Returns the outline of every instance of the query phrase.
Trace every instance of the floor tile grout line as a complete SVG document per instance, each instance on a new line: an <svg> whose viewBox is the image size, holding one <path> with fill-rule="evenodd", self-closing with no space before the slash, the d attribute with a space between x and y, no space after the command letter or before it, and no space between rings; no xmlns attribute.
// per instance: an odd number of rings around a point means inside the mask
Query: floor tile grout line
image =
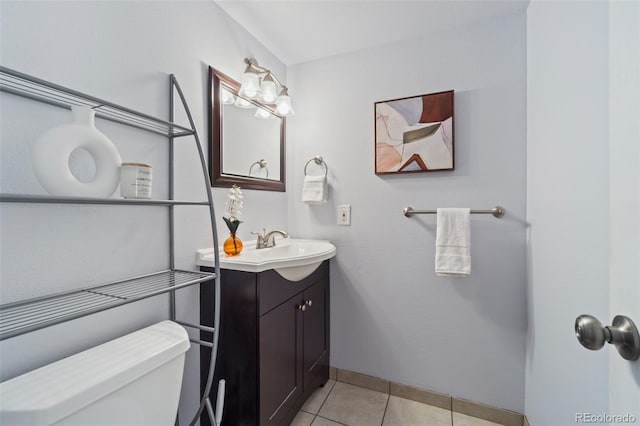
<svg viewBox="0 0 640 426"><path fill-rule="evenodd" d="M336 381L334 381L333 385L323 400L322 403L318 409L318 411L316 414L317 417L328 399L330 395L333 391L337 383L337 379Z"/></svg>
<svg viewBox="0 0 640 426"><path fill-rule="evenodd" d="M325 417L318 415L315 417L319 417L325 420L328 420L337 424L343 425L344 426L348 426L347 424L340 422L336 420Z"/></svg>
<svg viewBox="0 0 640 426"><path fill-rule="evenodd" d="M390 400L391 394L390 396L390 392L388 395L387 393L387 400L381 422L381 426L385 423L384 422L386 415Z"/></svg>
<svg viewBox="0 0 640 426"><path fill-rule="evenodd" d="M454 424L454 418L453 401L453 397L449 396L449 409L451 421L451 426L455 425Z"/></svg>

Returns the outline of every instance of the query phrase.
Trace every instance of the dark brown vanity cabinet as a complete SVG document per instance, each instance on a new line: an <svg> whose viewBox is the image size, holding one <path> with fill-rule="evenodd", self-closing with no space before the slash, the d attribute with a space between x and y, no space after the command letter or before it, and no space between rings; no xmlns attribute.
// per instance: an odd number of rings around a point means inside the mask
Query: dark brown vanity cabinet
<svg viewBox="0 0 640 426"><path fill-rule="evenodd" d="M226 379L226 398L222 424L231 426L242 425L289 425L306 399L315 389L325 384L329 376L329 260L320 265L309 277L297 282L288 281L273 270L256 273L228 270L222 270L220 339L215 383L221 378ZM201 347L201 386L204 387L211 349ZM208 325L212 319L212 305L201 303L201 322ZM200 301L209 301L213 299L209 286L202 286ZM203 425L209 424L203 416Z"/></svg>

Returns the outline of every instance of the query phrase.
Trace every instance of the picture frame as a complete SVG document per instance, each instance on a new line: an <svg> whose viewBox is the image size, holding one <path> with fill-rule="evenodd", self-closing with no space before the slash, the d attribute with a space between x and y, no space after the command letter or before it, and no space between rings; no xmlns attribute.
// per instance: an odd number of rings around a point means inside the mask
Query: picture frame
<svg viewBox="0 0 640 426"><path fill-rule="evenodd" d="M375 171L376 175L407 173L455 170L454 119L454 90L439 92L377 102L374 103L375 141Z"/></svg>

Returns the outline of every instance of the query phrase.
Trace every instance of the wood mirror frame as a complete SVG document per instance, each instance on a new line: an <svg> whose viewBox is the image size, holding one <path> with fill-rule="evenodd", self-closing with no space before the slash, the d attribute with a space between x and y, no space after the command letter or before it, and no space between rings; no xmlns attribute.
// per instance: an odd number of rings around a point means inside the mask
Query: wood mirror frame
<svg viewBox="0 0 640 426"><path fill-rule="evenodd" d="M280 131L280 151L279 155L280 161L280 180L273 180L230 174L224 174L223 169L223 111L221 99L221 84L237 95L240 86L238 82L212 67L209 67L209 96L208 119L209 126L208 151L209 170L211 185L215 187L231 187L234 183L245 189L253 189L286 192L285 179L285 143L286 117L277 117L281 120ZM261 105L273 112L273 106L251 100L252 103Z"/></svg>

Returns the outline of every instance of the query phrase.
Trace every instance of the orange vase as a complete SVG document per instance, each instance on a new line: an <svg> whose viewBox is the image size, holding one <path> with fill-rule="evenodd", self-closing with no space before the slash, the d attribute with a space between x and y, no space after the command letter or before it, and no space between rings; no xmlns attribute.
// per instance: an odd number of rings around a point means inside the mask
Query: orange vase
<svg viewBox="0 0 640 426"><path fill-rule="evenodd" d="M233 256L238 255L242 251L243 245L242 241L236 236L236 233L231 233L225 241L223 245L223 250L227 256Z"/></svg>

